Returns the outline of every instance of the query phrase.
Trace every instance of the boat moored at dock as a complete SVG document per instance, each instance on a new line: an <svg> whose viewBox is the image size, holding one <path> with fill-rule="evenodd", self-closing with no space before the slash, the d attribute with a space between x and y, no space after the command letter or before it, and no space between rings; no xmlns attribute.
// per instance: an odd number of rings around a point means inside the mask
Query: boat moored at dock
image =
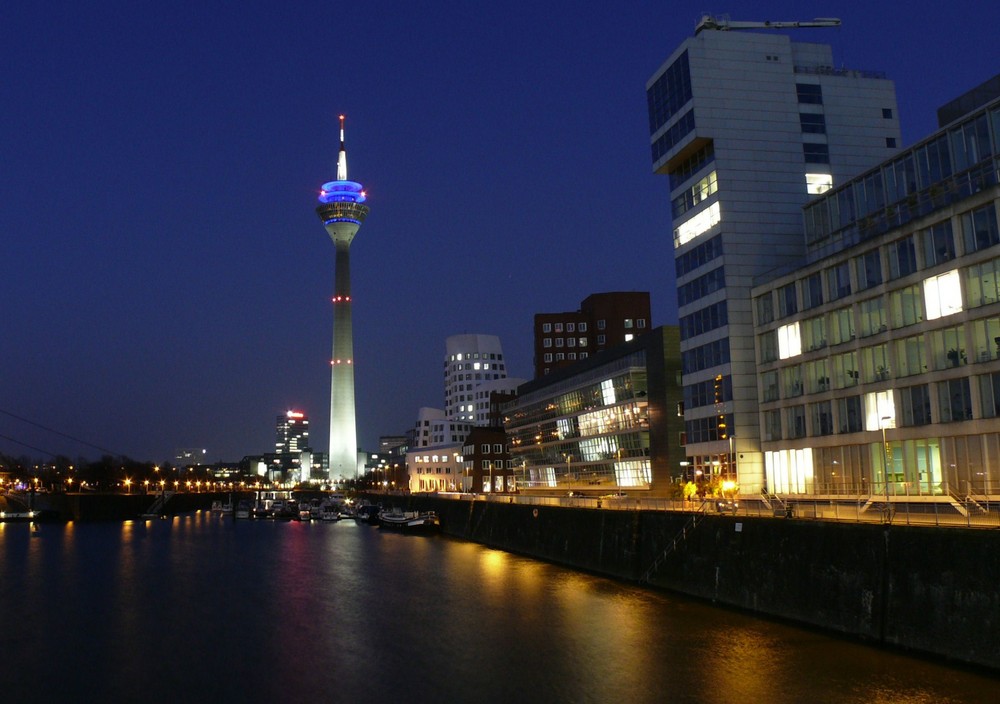
<svg viewBox="0 0 1000 704"><path fill-rule="evenodd" d="M432 532L440 529L440 520L436 513L432 511L423 512L411 511L402 511L398 509L383 510L378 515L379 523L381 527L413 532Z"/></svg>

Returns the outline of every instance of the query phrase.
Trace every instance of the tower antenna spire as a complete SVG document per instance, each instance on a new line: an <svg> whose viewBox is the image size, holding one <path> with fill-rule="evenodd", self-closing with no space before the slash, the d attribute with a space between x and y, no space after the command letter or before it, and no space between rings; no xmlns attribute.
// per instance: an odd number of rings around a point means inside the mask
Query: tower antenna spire
<svg viewBox="0 0 1000 704"><path fill-rule="evenodd" d="M339 117L340 125L340 146L337 169L337 180L343 181L347 181L347 163L345 141L345 135L344 124L345 116L341 114Z"/></svg>

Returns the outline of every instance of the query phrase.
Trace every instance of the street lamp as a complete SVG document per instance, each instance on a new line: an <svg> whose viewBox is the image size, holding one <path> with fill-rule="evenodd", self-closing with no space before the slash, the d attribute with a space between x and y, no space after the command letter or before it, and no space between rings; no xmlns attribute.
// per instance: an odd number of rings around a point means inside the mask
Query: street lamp
<svg viewBox="0 0 1000 704"><path fill-rule="evenodd" d="M886 507L888 512L889 504L889 489L888 466L888 461L889 449L886 438L886 433L887 423L893 420L893 416L883 416L880 420L880 427L882 435L882 443L883 477L885 484Z"/></svg>

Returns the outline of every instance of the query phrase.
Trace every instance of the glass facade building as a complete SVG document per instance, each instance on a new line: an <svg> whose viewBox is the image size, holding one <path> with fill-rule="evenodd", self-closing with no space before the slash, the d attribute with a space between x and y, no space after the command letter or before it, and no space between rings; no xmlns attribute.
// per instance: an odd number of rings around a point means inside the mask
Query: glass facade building
<svg viewBox="0 0 1000 704"><path fill-rule="evenodd" d="M917 144L822 195L805 207L807 263L797 270L763 281L753 289L756 348L759 368L760 424L768 490L776 493L956 498L1000 495L1000 185L1000 93Z"/></svg>
<svg viewBox="0 0 1000 704"><path fill-rule="evenodd" d="M682 424L676 413L680 396L676 328L663 327L599 355L520 386L517 399L503 407L511 462L518 490L551 489L604 492L621 489L649 490L669 481L680 468Z"/></svg>

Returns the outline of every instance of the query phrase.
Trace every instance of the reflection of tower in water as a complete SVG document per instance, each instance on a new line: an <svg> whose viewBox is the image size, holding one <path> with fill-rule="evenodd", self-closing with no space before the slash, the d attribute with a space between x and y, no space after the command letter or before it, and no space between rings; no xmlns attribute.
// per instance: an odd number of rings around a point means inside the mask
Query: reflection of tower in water
<svg viewBox="0 0 1000 704"><path fill-rule="evenodd" d="M357 440L354 383L350 272L350 245L370 209L364 203L366 196L360 183L347 180L347 167L344 137L344 116L340 115L340 146L336 180L324 184L319 197L320 204L316 210L335 246L336 253L335 266L333 349L331 360L331 380L329 466L331 478L354 476L357 466Z"/></svg>

